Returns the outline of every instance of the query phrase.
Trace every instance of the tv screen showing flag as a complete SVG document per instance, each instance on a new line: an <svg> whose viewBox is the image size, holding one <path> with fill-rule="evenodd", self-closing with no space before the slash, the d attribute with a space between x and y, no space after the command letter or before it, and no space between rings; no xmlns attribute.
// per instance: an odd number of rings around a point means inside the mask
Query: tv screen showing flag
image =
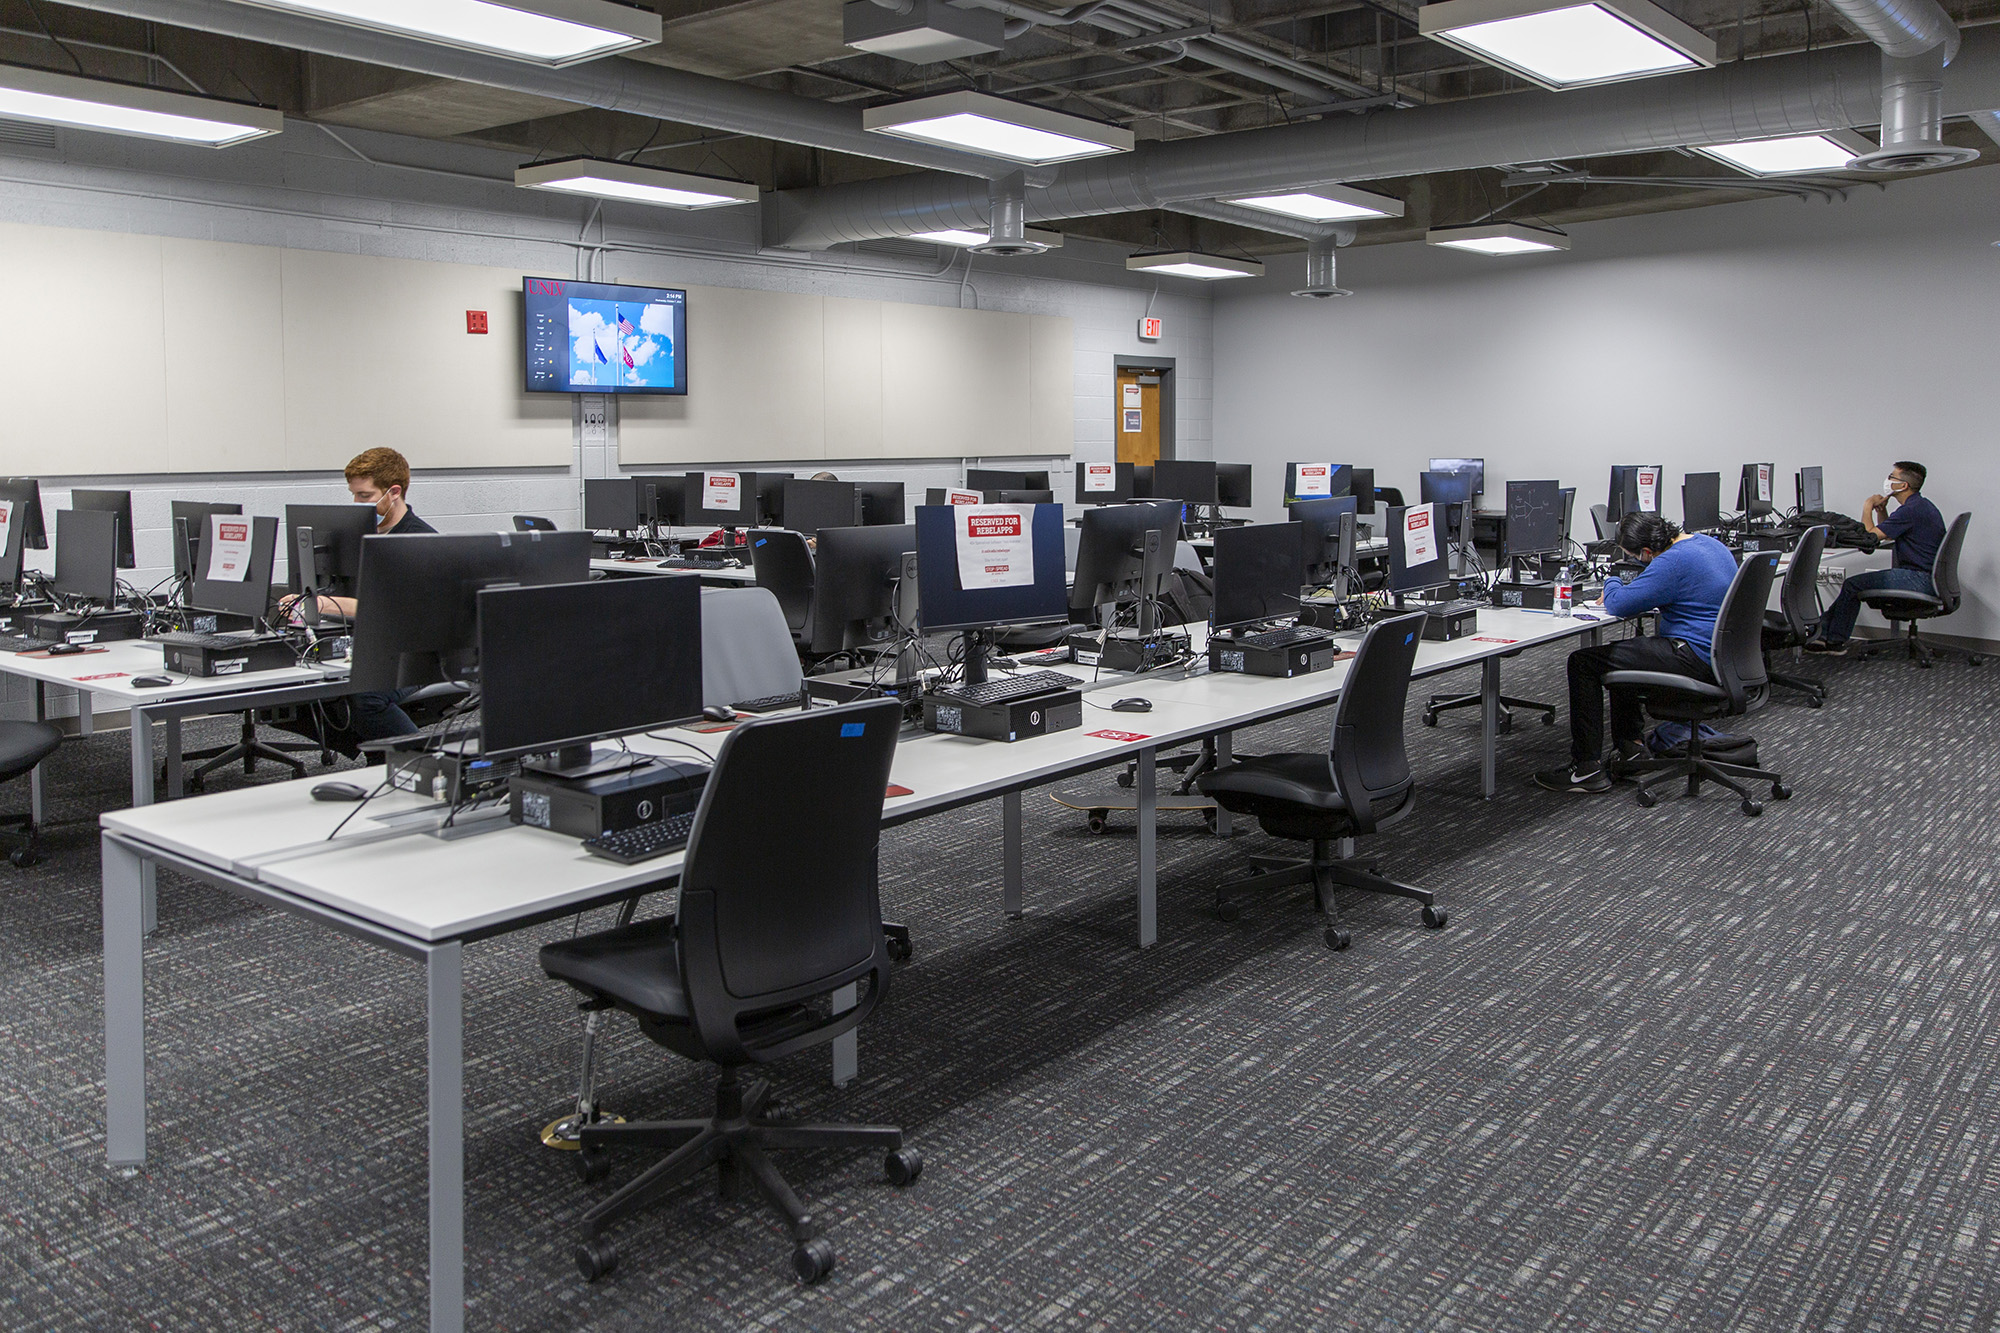
<svg viewBox="0 0 2000 1333"><path fill-rule="evenodd" d="M524 279L526 389L530 392L685 395L687 391L686 292L680 289L663 289L529 277Z"/></svg>

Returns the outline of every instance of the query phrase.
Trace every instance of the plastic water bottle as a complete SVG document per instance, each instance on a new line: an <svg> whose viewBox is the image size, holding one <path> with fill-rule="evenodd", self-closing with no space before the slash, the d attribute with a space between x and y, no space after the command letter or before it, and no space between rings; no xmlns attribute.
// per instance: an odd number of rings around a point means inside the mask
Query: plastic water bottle
<svg viewBox="0 0 2000 1333"><path fill-rule="evenodd" d="M1569 618L1573 616L1574 585L1571 567L1565 563L1556 580L1553 603L1554 614L1560 618Z"/></svg>

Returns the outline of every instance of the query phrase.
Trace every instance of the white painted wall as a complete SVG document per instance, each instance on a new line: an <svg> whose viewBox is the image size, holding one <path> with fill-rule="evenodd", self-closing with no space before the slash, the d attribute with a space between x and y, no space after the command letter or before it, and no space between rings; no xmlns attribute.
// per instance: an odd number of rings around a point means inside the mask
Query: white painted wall
<svg viewBox="0 0 2000 1333"><path fill-rule="evenodd" d="M1721 470L1727 508L1743 462L1773 461L1788 504L1798 466L1824 466L1829 508L1856 515L1893 460L1909 456L1932 469L1928 492L1945 514L1974 513L1965 555L1966 607L1940 630L2000 640L2000 485L1989 362L2000 324L2000 171L1981 168L1858 191L1846 203L1757 202L1575 226L1568 254L1496 260L1409 244L1342 251L1339 278L1356 296L1314 303L1285 296L1300 275L1282 264L1255 289L1217 293L1215 456L1255 464L1260 515L1277 518L1285 461L1320 458L1375 466L1378 483L1414 495L1428 456L1484 456L1493 508L1507 479L1560 478L1579 487L1578 507L1603 502L1612 463L1665 463L1669 516L1678 517L1682 473Z"/></svg>

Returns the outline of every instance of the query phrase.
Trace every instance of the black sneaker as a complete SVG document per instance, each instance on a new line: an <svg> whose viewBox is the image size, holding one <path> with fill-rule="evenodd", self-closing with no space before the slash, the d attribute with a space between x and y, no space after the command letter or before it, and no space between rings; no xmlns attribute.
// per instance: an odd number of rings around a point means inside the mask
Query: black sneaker
<svg viewBox="0 0 2000 1333"><path fill-rule="evenodd" d="M1643 741L1633 741L1619 746L1609 758L1605 766L1606 773L1615 781L1630 781L1626 774L1627 766L1651 757L1651 752Z"/></svg>
<svg viewBox="0 0 2000 1333"><path fill-rule="evenodd" d="M1582 769L1566 766L1559 768L1540 771L1535 774L1535 783L1546 790L1569 793L1602 794L1612 788L1611 779L1601 767Z"/></svg>
<svg viewBox="0 0 2000 1333"><path fill-rule="evenodd" d="M1804 644L1802 649L1806 652L1817 655L1844 656L1848 650L1845 642L1835 643L1822 639L1815 638Z"/></svg>

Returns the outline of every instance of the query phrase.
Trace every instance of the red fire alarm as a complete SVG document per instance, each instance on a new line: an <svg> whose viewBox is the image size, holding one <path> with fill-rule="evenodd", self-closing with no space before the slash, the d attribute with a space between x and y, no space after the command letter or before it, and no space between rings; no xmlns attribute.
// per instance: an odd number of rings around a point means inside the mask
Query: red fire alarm
<svg viewBox="0 0 2000 1333"><path fill-rule="evenodd" d="M488 312L467 310L466 315L466 330L468 334L476 334L483 335L488 333Z"/></svg>

